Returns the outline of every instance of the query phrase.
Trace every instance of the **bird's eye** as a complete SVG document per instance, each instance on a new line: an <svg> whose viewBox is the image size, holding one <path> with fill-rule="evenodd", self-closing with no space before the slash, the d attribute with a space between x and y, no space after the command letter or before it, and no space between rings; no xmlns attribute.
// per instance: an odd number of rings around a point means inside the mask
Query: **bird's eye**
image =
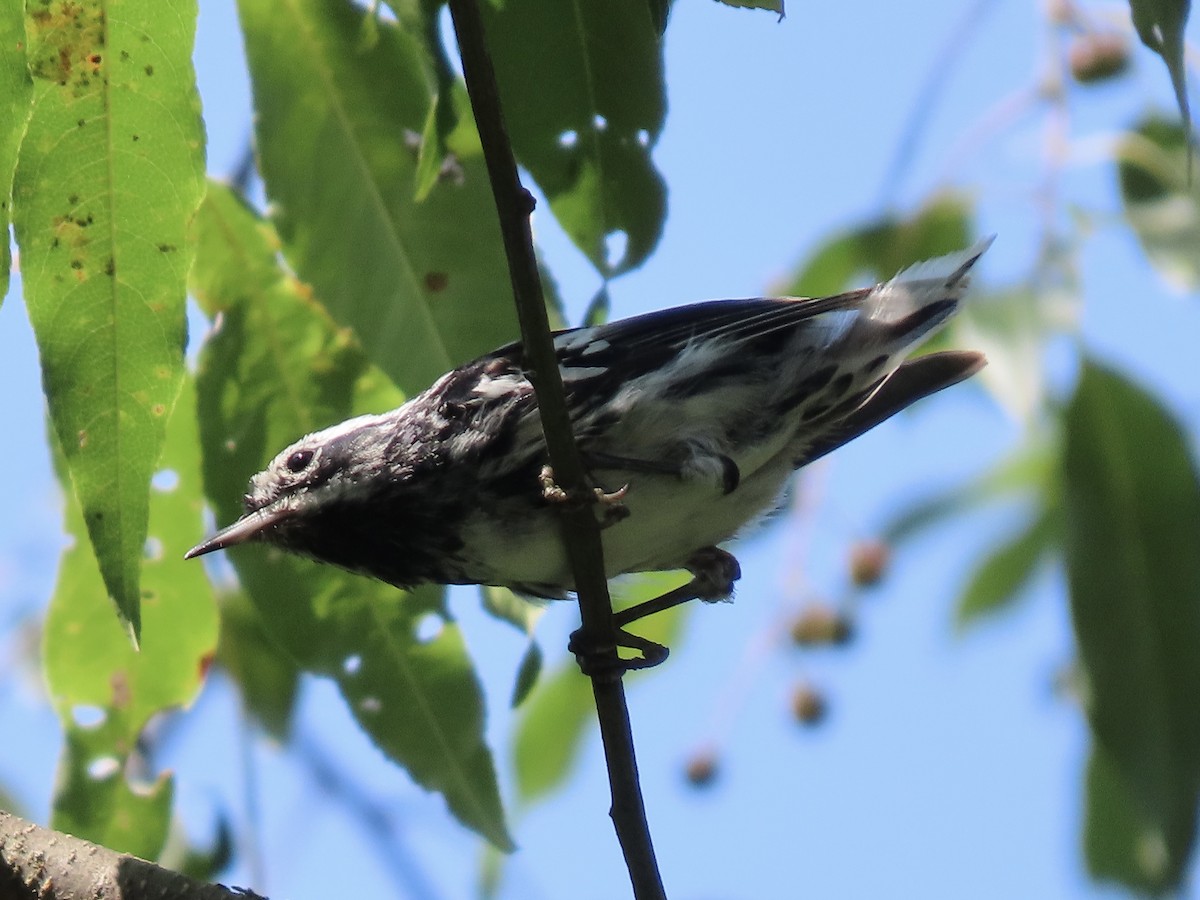
<svg viewBox="0 0 1200 900"><path fill-rule="evenodd" d="M289 471L293 473L300 473L308 466L312 459L314 454L312 450L300 450L290 455L286 461L286 465Z"/></svg>

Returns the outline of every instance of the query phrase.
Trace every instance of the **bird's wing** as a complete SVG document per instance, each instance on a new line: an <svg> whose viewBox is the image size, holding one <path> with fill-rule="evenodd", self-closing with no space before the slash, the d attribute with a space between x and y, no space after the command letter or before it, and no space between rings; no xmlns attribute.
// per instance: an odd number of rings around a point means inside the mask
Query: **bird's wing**
<svg viewBox="0 0 1200 900"><path fill-rule="evenodd" d="M597 326L556 332L555 347L566 378L600 376L607 369L624 381L664 366L665 362L688 346L705 341L741 342L749 352L757 343L773 344L775 350L790 337L801 323L825 313L854 308L868 295L869 288L816 299L760 298L711 301L649 313ZM770 348L763 346L760 351L769 352Z"/></svg>

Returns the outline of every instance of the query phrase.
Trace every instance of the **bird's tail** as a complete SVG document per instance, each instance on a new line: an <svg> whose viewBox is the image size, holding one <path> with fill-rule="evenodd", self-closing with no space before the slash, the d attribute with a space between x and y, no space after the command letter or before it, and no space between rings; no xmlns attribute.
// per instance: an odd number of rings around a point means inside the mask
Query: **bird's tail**
<svg viewBox="0 0 1200 900"><path fill-rule="evenodd" d="M994 234L979 241L971 247L913 265L873 289L863 305L866 320L875 328L882 327L889 338L910 348L918 344L951 316L969 287L969 272L994 240Z"/></svg>

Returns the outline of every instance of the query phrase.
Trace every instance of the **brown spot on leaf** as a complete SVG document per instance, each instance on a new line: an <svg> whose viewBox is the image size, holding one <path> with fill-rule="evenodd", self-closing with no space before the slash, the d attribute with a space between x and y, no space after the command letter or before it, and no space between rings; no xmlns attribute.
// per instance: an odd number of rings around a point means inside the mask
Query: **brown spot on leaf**
<svg viewBox="0 0 1200 900"><path fill-rule="evenodd" d="M449 278L448 273L437 271L426 272L424 279L424 285L427 291L434 293L438 293L445 290L448 286Z"/></svg>
<svg viewBox="0 0 1200 900"><path fill-rule="evenodd" d="M85 5L72 0L41 0L40 8L29 10L26 23L29 36L29 68L33 76L70 88L76 97L80 96L91 83L86 75L98 76L104 56L97 50L104 46L105 14L93 5Z"/></svg>
<svg viewBox="0 0 1200 900"><path fill-rule="evenodd" d="M110 677L111 702L110 706L115 709L125 709L131 704L132 696L128 676L123 670L117 670Z"/></svg>

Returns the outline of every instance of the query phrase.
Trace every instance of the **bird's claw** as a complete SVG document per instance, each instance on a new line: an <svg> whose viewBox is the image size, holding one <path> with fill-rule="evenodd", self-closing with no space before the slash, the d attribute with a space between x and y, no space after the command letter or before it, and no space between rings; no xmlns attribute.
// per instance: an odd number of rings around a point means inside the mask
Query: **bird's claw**
<svg viewBox="0 0 1200 900"><path fill-rule="evenodd" d="M580 502L597 503L604 507L604 519L601 527L608 527L628 517L630 512L623 502L629 490L629 485L625 484L618 489L610 492L598 486L591 489L591 495L578 498ZM552 503L563 503L574 502L578 499L570 492L558 485L552 469L549 465L544 465L538 475L543 498Z"/></svg>

